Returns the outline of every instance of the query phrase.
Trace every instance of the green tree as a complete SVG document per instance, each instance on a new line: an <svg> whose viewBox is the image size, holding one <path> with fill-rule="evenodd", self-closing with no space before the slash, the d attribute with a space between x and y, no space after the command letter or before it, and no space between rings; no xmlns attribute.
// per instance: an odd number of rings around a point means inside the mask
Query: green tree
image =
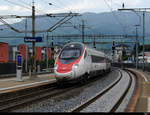
<svg viewBox="0 0 150 115"><path fill-rule="evenodd" d="M127 57L125 49L123 49L122 56L122 60L124 61L128 59L128 55Z"/></svg>
<svg viewBox="0 0 150 115"><path fill-rule="evenodd" d="M50 67L54 67L55 60L53 59L55 58L52 58L48 60L48 63Z"/></svg>
<svg viewBox="0 0 150 115"><path fill-rule="evenodd" d="M143 46L138 43L138 54L142 52L143 48ZM136 57L135 59L136 55L136 45L135 43L133 50L134 60L136 60Z"/></svg>

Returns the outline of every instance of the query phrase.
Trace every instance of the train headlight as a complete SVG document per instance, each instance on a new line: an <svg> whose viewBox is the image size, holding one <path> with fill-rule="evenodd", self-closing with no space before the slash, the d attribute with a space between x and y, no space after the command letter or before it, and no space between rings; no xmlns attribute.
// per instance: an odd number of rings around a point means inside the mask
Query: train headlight
<svg viewBox="0 0 150 115"><path fill-rule="evenodd" d="M78 64L74 64L73 67L73 69L77 69L79 65Z"/></svg>
<svg viewBox="0 0 150 115"><path fill-rule="evenodd" d="M58 67L57 63L55 66L54 64L54 69L55 71Z"/></svg>

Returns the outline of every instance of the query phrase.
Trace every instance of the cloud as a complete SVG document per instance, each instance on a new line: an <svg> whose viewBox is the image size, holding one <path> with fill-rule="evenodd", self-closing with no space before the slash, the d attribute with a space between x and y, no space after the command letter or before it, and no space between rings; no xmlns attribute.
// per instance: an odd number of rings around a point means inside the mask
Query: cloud
<svg viewBox="0 0 150 115"><path fill-rule="evenodd" d="M125 2L125 6L128 7L135 7L140 4L141 4L141 0L133 0L135 1L131 0L133 1L129 0L71 0L68 4L67 2L67 6L66 4L63 9L59 9L55 10L52 9L51 11L49 10L51 12L64 12L68 11L83 12L96 12L100 13L98 12L110 11L110 9L117 10L119 8L121 8L123 2L124 4Z"/></svg>
<svg viewBox="0 0 150 115"><path fill-rule="evenodd" d="M121 6L123 2L125 5L126 6L129 7L127 6L134 7L140 4L141 2L141 0L133 0L135 1L131 0L106 0L110 2L112 1L112 3L117 4Z"/></svg>
<svg viewBox="0 0 150 115"><path fill-rule="evenodd" d="M28 9L26 9L26 8L15 5L11 6L5 5L0 5L0 15L11 15L12 14L21 15L19 14L24 15L28 13L32 11Z"/></svg>
<svg viewBox="0 0 150 115"><path fill-rule="evenodd" d="M6 5L0 5L0 11L6 11L10 9L10 7Z"/></svg>
<svg viewBox="0 0 150 115"><path fill-rule="evenodd" d="M103 0L71 0L73 1L69 3L65 6L64 7L63 9L51 10L51 12L70 12L68 11L77 12L93 12L91 11L96 12L101 12L101 10L107 9L108 10Z"/></svg>
<svg viewBox="0 0 150 115"><path fill-rule="evenodd" d="M73 3L72 4L67 6L66 9L74 10L81 11L90 10L88 11L92 10L97 9L102 9L107 7L105 5L104 7L104 2L100 0L78 0L77 2Z"/></svg>
<svg viewBox="0 0 150 115"><path fill-rule="evenodd" d="M31 12L31 9L27 9L23 7L17 6L15 6L11 8L12 10L12 12L23 13L27 12Z"/></svg>
<svg viewBox="0 0 150 115"><path fill-rule="evenodd" d="M97 13L106 11L110 11L110 8L108 6L109 3L109 6L114 10L118 10L116 9L121 8L123 2L124 4L125 2L125 7L135 7L141 5L141 0L109 0L62 0L63 1L61 7L57 8L52 6L47 6L41 2L37 3L36 4L36 13L40 14L49 13L53 13L68 12L72 11L73 12L77 12L81 13L86 12L97 12ZM11 6L13 5L7 6L9 5L0 5L0 14L8 14L25 15L31 15L31 11L32 12L30 9L26 9L26 8L15 5ZM55 2L56 4L57 6L59 2ZM106 4L105 1L108 3Z"/></svg>

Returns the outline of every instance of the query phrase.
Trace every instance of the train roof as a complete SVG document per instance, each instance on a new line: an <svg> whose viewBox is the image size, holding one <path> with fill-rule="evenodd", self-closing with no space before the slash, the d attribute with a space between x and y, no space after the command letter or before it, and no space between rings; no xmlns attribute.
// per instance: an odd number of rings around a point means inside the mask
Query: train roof
<svg viewBox="0 0 150 115"><path fill-rule="evenodd" d="M70 42L64 45L73 44L81 44L82 46L86 45L80 42Z"/></svg>
<svg viewBox="0 0 150 115"><path fill-rule="evenodd" d="M71 43L67 43L66 45L63 46L69 45L68 44L81 44L84 48L84 46L88 48L97 52L100 52L106 55L103 51L96 50L96 49L88 46L81 42L69 42Z"/></svg>

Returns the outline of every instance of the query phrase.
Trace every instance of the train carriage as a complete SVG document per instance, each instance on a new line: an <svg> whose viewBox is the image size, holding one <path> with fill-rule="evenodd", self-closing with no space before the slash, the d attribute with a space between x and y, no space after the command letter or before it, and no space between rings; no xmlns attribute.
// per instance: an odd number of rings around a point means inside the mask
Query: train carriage
<svg viewBox="0 0 150 115"><path fill-rule="evenodd" d="M88 47L82 43L78 42L74 42L66 44L56 59L55 63L55 67L54 71L55 73L55 77L58 82L63 81L76 81L81 80L81 81L86 79L86 80L91 77L101 73L105 72L111 68L110 66L110 62L108 56L104 53Z"/></svg>

